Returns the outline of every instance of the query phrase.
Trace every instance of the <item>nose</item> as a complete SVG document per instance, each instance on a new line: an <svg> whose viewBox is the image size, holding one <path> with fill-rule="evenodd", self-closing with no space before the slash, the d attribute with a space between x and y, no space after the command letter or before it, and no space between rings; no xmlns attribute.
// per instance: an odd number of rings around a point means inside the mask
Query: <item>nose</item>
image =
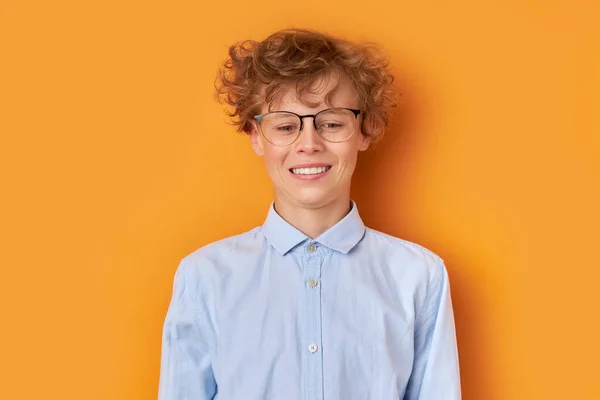
<svg viewBox="0 0 600 400"><path fill-rule="evenodd" d="M318 151L322 151L324 148L324 143L320 136L316 130L312 118L308 118L303 121L302 130L296 142L295 143L296 147L296 151L303 152L312 153Z"/></svg>

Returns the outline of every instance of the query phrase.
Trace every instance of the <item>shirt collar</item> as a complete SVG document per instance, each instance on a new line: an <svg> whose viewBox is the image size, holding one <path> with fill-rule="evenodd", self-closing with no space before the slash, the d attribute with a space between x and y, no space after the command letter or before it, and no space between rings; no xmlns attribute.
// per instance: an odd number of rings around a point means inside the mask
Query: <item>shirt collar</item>
<svg viewBox="0 0 600 400"><path fill-rule="evenodd" d="M352 208L348 214L334 225L318 237L314 241L332 249L346 254L361 240L364 235L366 228L359 214L355 202L351 201ZM309 238L282 218L275 210L274 206L274 202L272 202L265 221L262 227L262 231L269 242L282 256L296 246Z"/></svg>

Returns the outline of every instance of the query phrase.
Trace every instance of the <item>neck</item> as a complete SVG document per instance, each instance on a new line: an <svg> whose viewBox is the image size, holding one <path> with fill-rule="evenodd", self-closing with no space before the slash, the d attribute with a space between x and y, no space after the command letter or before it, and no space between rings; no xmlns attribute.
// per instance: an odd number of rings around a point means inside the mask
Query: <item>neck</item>
<svg viewBox="0 0 600 400"><path fill-rule="evenodd" d="M348 214L351 208L350 198L348 196L324 205L310 208L281 199L275 199L274 207L278 214L285 220L297 229L312 239L314 239L333 226Z"/></svg>

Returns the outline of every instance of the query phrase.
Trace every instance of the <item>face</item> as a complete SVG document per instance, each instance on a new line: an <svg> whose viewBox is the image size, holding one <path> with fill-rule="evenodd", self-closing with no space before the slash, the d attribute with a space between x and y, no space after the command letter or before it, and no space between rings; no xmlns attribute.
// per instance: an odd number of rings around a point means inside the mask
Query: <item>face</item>
<svg viewBox="0 0 600 400"><path fill-rule="evenodd" d="M355 133L349 140L341 143L333 143L323 140L315 130L312 118L304 118L303 128L297 140L290 145L283 147L273 145L263 137L255 120L250 135L254 151L264 158L266 168L274 186L276 204L283 202L289 207L309 209L321 208L334 204L348 204L350 197L351 178L356 166L358 151L365 151L369 145L369 140L360 130L361 116L356 121ZM295 90L291 89L283 95L277 105L270 109L266 103L260 113L271 111L290 111L300 115L315 114L324 109L336 107L359 109L358 96L351 83L345 76L316 83L321 91L317 94L306 95L304 103L297 99ZM334 88L327 104L324 97ZM318 168L317 172L309 170L301 168Z"/></svg>

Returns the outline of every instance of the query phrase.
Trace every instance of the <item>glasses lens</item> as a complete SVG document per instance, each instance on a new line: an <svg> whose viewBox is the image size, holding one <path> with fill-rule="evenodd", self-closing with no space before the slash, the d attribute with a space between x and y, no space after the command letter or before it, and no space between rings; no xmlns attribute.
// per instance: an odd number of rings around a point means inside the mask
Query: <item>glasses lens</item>
<svg viewBox="0 0 600 400"><path fill-rule="evenodd" d="M292 143L296 138L299 132L301 122L299 117L293 114L285 112L272 112L263 117L260 124L262 131L267 140L273 144L282 146Z"/></svg>
<svg viewBox="0 0 600 400"><path fill-rule="evenodd" d="M336 108L323 111L317 115L315 123L321 136L326 140L332 142L342 142L350 138L356 129L357 124L355 115L353 112L346 109L334 109Z"/></svg>

